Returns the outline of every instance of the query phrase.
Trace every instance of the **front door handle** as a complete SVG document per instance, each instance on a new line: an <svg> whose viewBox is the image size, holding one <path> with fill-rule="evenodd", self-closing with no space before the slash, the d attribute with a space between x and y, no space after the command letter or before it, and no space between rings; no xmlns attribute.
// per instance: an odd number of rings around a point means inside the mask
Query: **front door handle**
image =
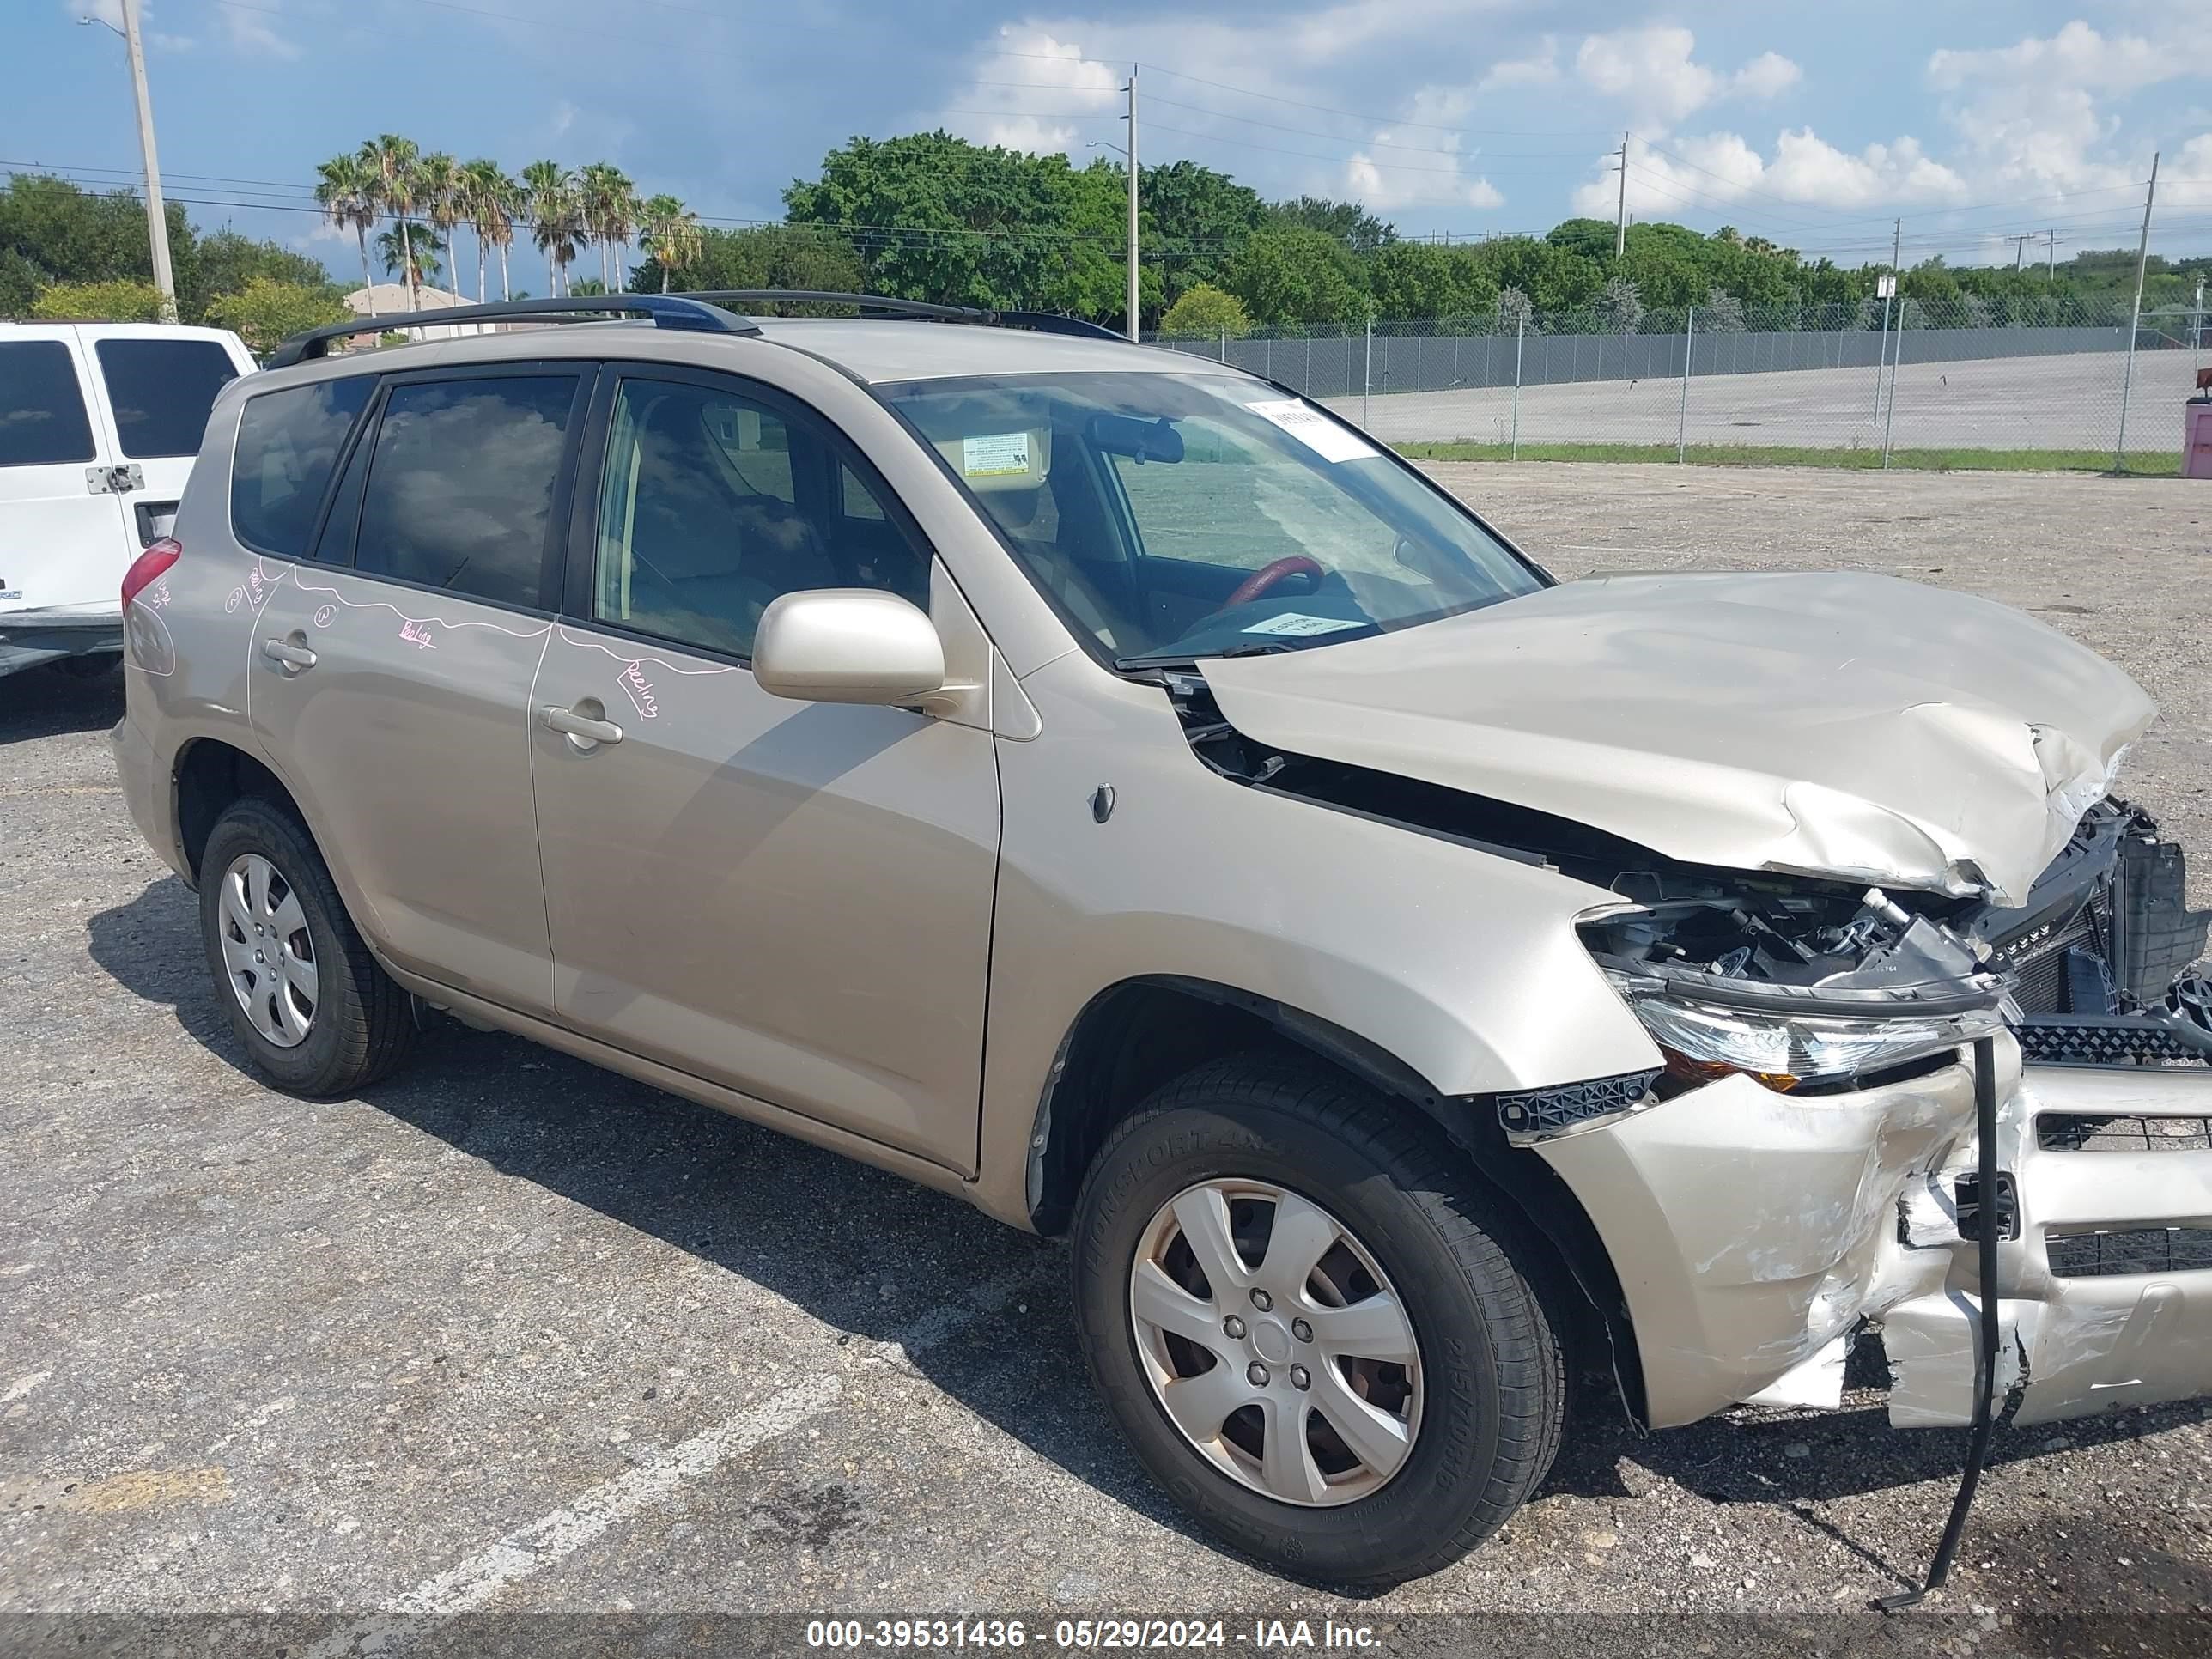
<svg viewBox="0 0 2212 1659"><path fill-rule="evenodd" d="M302 644L295 644L285 640L270 638L264 641L262 648L264 655L289 672L301 671L313 667L319 659L314 651Z"/></svg>
<svg viewBox="0 0 2212 1659"><path fill-rule="evenodd" d="M539 709L539 720L548 729L567 736L580 747L586 748L599 744L615 744L622 741L624 734L622 727L612 721L590 717L568 708L549 705Z"/></svg>

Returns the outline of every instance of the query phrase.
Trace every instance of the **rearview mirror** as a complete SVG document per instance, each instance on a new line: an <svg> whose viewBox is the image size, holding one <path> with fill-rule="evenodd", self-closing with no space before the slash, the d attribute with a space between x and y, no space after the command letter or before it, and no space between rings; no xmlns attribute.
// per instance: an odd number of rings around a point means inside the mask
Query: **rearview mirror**
<svg viewBox="0 0 2212 1659"><path fill-rule="evenodd" d="M1127 456L1142 462L1146 460L1171 464L1182 462L1186 448L1182 433L1165 417L1152 422L1125 415L1098 413L1090 418L1087 434L1092 445L1103 453Z"/></svg>
<svg viewBox="0 0 2212 1659"><path fill-rule="evenodd" d="M783 594L765 608L757 630L752 660L753 676L762 689L777 696L803 701L893 705L914 703L943 689L946 672L942 643L929 617L905 599L872 589L824 589Z"/></svg>

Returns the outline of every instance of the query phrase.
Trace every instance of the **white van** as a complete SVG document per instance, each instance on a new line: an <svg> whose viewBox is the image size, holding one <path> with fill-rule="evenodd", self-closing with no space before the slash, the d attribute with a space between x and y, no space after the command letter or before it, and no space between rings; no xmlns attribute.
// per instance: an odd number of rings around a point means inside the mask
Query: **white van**
<svg viewBox="0 0 2212 1659"><path fill-rule="evenodd" d="M215 398L224 385L256 367L239 337L225 330L146 324L0 323L0 676L48 660L97 672L120 659L120 578L144 547L168 532Z"/></svg>

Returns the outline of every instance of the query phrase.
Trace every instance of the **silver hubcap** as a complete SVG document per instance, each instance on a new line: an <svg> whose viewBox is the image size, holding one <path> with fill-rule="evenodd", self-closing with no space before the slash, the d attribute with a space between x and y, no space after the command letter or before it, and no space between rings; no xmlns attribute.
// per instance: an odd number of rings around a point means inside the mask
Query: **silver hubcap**
<svg viewBox="0 0 2212 1659"><path fill-rule="evenodd" d="M265 1039L282 1048L296 1046L309 1035L319 1000L319 970L315 948L299 897L283 875L264 856L248 853L234 860L223 875L220 899L221 945L231 987L254 1029Z"/></svg>
<svg viewBox="0 0 2212 1659"><path fill-rule="evenodd" d="M1339 1220L1302 1196L1262 1182L1222 1178L1188 1188L1157 1212L1139 1244L1131 1277L1130 1310L1140 1359L1159 1405L1194 1449L1248 1487L1288 1503L1322 1507L1352 1502L1378 1491L1403 1465L1419 1431L1423 1384L1417 1343L1404 1306L1378 1262Z"/></svg>

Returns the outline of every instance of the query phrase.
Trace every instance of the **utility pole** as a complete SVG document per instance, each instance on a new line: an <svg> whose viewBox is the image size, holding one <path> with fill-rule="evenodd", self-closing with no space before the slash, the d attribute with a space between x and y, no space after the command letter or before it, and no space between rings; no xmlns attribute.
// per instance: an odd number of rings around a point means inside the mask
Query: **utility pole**
<svg viewBox="0 0 2212 1659"><path fill-rule="evenodd" d="M2020 272L2022 269L2025 243L2033 233L2017 235L2013 239L2016 241L2015 261L2015 273Z"/></svg>
<svg viewBox="0 0 2212 1659"><path fill-rule="evenodd" d="M1895 221L1893 245L1892 286L1899 290L1897 301L1898 324L1896 340L1891 349L1888 402L1885 415L1882 462L1883 470L1887 470L1890 463L1898 372L1901 363L1902 341L1905 320L1905 301L1901 292L1901 216Z"/></svg>
<svg viewBox="0 0 2212 1659"><path fill-rule="evenodd" d="M1129 339L1133 343L1139 339L1139 161L1137 106L1138 66L1133 61L1127 88L1127 328Z"/></svg>
<svg viewBox="0 0 2212 1659"><path fill-rule="evenodd" d="M1898 281L1897 264L1901 256L1901 216L1896 221L1893 261L1887 282L1884 284L1881 348L1878 356L1874 415L1880 416L1883 392L1883 372L1887 365L1889 345L1889 324L1891 307Z"/></svg>
<svg viewBox="0 0 2212 1659"><path fill-rule="evenodd" d="M2047 259L2046 269L2046 281L2055 283L2055 254L2056 230L2045 230Z"/></svg>
<svg viewBox="0 0 2212 1659"><path fill-rule="evenodd" d="M1626 160L1630 134L1625 131L1618 167L1620 177L1616 233L1616 259L1621 258L1625 252Z"/></svg>
<svg viewBox="0 0 2212 1659"><path fill-rule="evenodd" d="M2154 152L2139 243L2137 273L2128 342L2113 470L2117 472L2124 470L2124 441L2135 356L2147 267L2148 241L2154 201L2160 155Z"/></svg>
<svg viewBox="0 0 2212 1659"><path fill-rule="evenodd" d="M177 305L141 33L138 0L122 0L121 8L128 60L131 76L145 181L145 203L149 225L150 258L155 283L161 295L162 321L177 320Z"/></svg>

